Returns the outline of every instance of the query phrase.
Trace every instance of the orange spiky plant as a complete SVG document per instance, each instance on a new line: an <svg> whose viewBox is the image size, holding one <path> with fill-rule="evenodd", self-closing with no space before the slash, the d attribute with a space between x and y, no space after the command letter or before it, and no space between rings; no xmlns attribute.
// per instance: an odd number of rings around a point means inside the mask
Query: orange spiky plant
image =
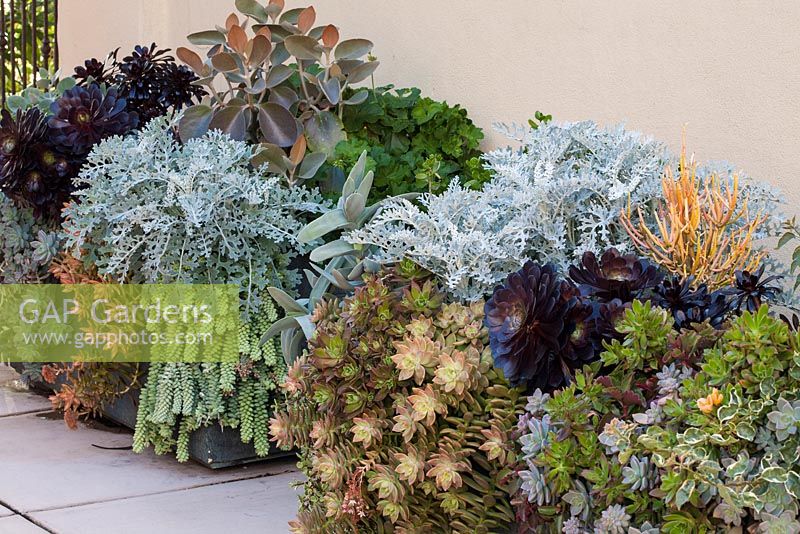
<svg viewBox="0 0 800 534"><path fill-rule="evenodd" d="M641 209L637 210L638 224L633 222L630 206L621 213L621 222L639 250L671 273L686 278L693 276L696 284L706 283L712 290L728 284L734 279L736 270L754 270L765 256L754 248L754 233L767 219L762 213L750 214L748 208L748 195L740 190L738 177L735 173L730 181L715 174L702 181L696 174L697 165L693 158L687 162L685 138L684 138L677 179L670 165L666 167L662 182L664 197L662 205L655 215L655 228L650 230Z"/></svg>

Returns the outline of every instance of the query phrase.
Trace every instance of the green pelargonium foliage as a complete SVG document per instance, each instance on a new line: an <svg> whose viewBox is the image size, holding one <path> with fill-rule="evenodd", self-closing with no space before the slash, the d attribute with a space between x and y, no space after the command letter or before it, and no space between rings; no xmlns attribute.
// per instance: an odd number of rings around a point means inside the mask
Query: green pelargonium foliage
<svg viewBox="0 0 800 534"><path fill-rule="evenodd" d="M512 433L526 399L520 391L509 387L493 365L486 330L482 327L483 304L444 304L443 296L430 281L408 280L395 271L366 276L366 283L342 301L324 301L317 306L313 319L317 327L306 354L290 368L283 388L288 395L282 410L270 422L271 437L281 446L297 448L306 479L297 520L291 523L291 532L506 532L511 528L515 515L509 499L514 490L508 476L517 460Z"/></svg>
<svg viewBox="0 0 800 534"><path fill-rule="evenodd" d="M662 310L636 302L619 325L626 338L607 346L601 366L584 370L570 387L550 395L533 394L519 425L523 430L519 442L526 465L519 471L521 487L517 502L531 532L659 532L670 534L701 532L800 532L799 508L800 500L800 376L800 338L782 321L770 315L767 305L733 319L721 333L701 325L679 333L670 330L671 317Z"/></svg>
<svg viewBox="0 0 800 534"><path fill-rule="evenodd" d="M61 96L66 91L72 88L76 85L76 80L71 77L60 78L60 72L53 73L49 72L45 69L40 69L36 82L32 85L24 89L19 94L7 96L6 105L12 114L16 114L17 110L26 110L34 107L46 114L50 113L51 104Z"/></svg>
<svg viewBox="0 0 800 534"><path fill-rule="evenodd" d="M315 9L311 7L283 11L284 1L271 0L266 6L254 0L236 0L236 7L245 20L232 13L222 28L194 33L187 38L194 45L210 47L205 59L187 48L177 48L177 56L193 69L212 96L208 101L188 109L180 123L180 135L184 140L202 135L210 129L220 129L236 139L263 144L255 163L268 162L292 183L313 177L326 158L331 157L337 144L346 137L340 116L342 107L363 102L368 95L365 89L345 98L342 93L348 88L369 78L380 63L367 58L374 44L364 39L340 40L338 29L334 25L317 26Z"/></svg>
<svg viewBox="0 0 800 534"><path fill-rule="evenodd" d="M441 193L455 176L459 176L463 184L476 189L491 177L491 173L483 167L479 145L485 134L469 118L465 109L422 96L418 88L394 89L392 85L369 91L369 95L363 103L345 108L342 116L347 138L337 144L332 164L339 169L351 169L363 151L367 150L367 168L376 172L372 195L373 200L415 191ZM325 165L322 172L332 172Z"/></svg>

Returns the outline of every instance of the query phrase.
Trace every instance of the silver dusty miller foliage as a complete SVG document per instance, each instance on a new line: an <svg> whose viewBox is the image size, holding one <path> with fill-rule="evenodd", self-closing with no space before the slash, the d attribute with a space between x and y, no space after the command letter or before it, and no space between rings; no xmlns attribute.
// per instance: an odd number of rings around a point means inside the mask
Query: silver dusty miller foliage
<svg viewBox="0 0 800 534"><path fill-rule="evenodd" d="M486 155L487 166L496 176L479 191L466 190L455 182L441 196L423 195L420 201L422 209L405 200L389 202L368 225L345 236L350 243L374 246L377 250L373 259L384 263L408 257L440 277L454 297L471 301L482 297L510 272L518 269L527 259L552 262L564 269L588 250L598 254L612 245L624 252L631 250L630 240L618 221L620 212L629 204L651 212L661 192L661 175L669 157L665 146L637 133L618 127L605 130L593 122L550 124L527 130L500 127L508 136L523 143L520 149L502 148Z"/></svg>
<svg viewBox="0 0 800 534"><path fill-rule="evenodd" d="M289 261L303 249L294 237L304 224L303 214L324 212L326 208L318 191L304 188L288 188L282 185L279 178L266 172L266 166L254 171L248 164L255 148L215 130L181 145L175 138L173 128L178 118L161 117L152 121L135 135L109 138L94 147L76 183L78 201L65 210L64 230L67 250L89 262L95 262L100 273L118 281L141 283L228 283L240 285L251 304L258 304L257 294L269 285L294 287L296 275L288 269Z"/></svg>
<svg viewBox="0 0 800 534"><path fill-rule="evenodd" d="M479 191L468 190L454 182L442 195L423 195L416 204L406 200L390 200L364 227L345 234L344 239L353 244L369 246L373 250L371 258L381 263L391 263L406 257L438 275L454 298L473 301L485 296L510 272L517 270L528 260L556 263L563 271L587 250L599 255L612 245L624 253L635 252L634 246L618 219L622 210L641 208L645 217L652 217L663 197L662 178L666 164L677 165L677 160L662 143L619 126L603 128L591 121L572 123L543 123L536 129L498 125L497 129L522 145L519 149L501 148L487 154L484 160L495 176ZM768 187L753 181L740 173L740 186L748 195L751 210L771 215L760 238L775 235L784 219L779 214L780 197ZM718 163L700 167L697 175L706 180L713 171L730 179L734 172L730 165Z"/></svg>
<svg viewBox="0 0 800 534"><path fill-rule="evenodd" d="M38 221L34 216L32 210L15 206L6 196L0 196L0 283L34 283L47 281L50 262L58 252L59 246L58 234L54 229Z"/></svg>
<svg viewBox="0 0 800 534"><path fill-rule="evenodd" d="M529 232L521 225L504 199L462 187L457 180L453 180L442 195L421 195L418 206L405 199L389 200L365 227L346 234L343 238L353 244L372 245L376 248L373 259L381 263L392 263L407 257L439 276L456 299L475 300L481 297L509 272L519 269L528 251Z"/></svg>

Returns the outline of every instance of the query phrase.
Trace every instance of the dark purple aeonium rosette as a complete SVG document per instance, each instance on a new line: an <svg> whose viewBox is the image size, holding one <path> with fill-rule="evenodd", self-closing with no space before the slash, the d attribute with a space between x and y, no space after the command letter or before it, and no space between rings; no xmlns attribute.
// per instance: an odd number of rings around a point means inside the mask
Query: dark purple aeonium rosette
<svg viewBox="0 0 800 534"><path fill-rule="evenodd" d="M736 271L734 285L723 289L719 292L731 297L730 308L738 313L745 311L755 313L762 304L777 300L781 292L781 288L773 284L783 278L779 275L764 276L766 266L763 264L753 272L746 270Z"/></svg>
<svg viewBox="0 0 800 534"><path fill-rule="evenodd" d="M696 284L693 276L683 278L675 276L665 279L655 287L650 300L656 305L669 311L673 316L675 329L682 330L707 321L713 328L720 328L729 314L730 306L723 291L710 292L705 284Z"/></svg>
<svg viewBox="0 0 800 534"><path fill-rule="evenodd" d="M592 296L604 302L618 299L624 303L630 302L636 298L640 297L644 291L656 286L663 277L658 268L647 261L632 254L623 255L615 248L610 248L603 253L599 261L593 252L585 252L580 263L569 268L569 276L578 286L584 296Z"/></svg>
<svg viewBox="0 0 800 534"><path fill-rule="evenodd" d="M68 177L73 168L65 154L55 148L50 142L46 117L36 107L24 111L20 110L14 115L3 109L0 115L0 189L10 198L20 205L33 208L37 216L57 218L63 203L68 200L72 188Z"/></svg>
<svg viewBox="0 0 800 534"><path fill-rule="evenodd" d="M98 84L92 84L86 87L77 86L67 91L51 105L51 116L48 123L50 130L50 138L53 143L78 157L88 154L92 146L108 136L124 134L138 126L138 114L126 111L126 100L118 97L117 88L111 87L105 92Z"/></svg>
<svg viewBox="0 0 800 534"><path fill-rule="evenodd" d="M547 391L563 386L570 381L574 369L593 359L595 354L594 345L587 330L594 323L590 321L591 311L580 298L575 287L561 278L552 264L541 266L528 260L521 270L508 276L504 285L498 287L485 305L485 323L489 331L490 345L496 366L501 369L511 384L516 385L524 384L533 389L537 388Z"/></svg>

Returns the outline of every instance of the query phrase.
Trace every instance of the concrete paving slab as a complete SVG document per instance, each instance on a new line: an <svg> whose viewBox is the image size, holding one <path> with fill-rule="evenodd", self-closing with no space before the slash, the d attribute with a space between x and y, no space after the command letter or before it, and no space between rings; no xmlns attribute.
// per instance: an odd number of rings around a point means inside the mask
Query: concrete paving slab
<svg viewBox="0 0 800 534"><path fill-rule="evenodd" d="M33 523L18 515L8 517L0 518L0 534L47 534L47 531L39 527Z"/></svg>
<svg viewBox="0 0 800 534"><path fill-rule="evenodd" d="M47 397L33 393L29 391L16 389L6 386L0 386L0 418L16 415L51 410L51 404Z"/></svg>
<svg viewBox="0 0 800 534"><path fill-rule="evenodd" d="M289 531L287 523L296 516L299 490L290 487L291 482L301 479L301 475L295 472L261 478L215 485L206 487L35 513L30 515L34 520L48 529L59 534L168 534L202 534L234 531L238 534L283 534Z"/></svg>
<svg viewBox="0 0 800 534"><path fill-rule="evenodd" d="M131 445L132 438L129 433L122 434L82 427L78 430L68 430L62 421L31 414L0 418L0 456L2 468L0 479L0 501L23 513L53 509L172 491L266 475L295 471L295 460L291 458L216 471L212 471L196 464L178 464L173 456L156 456L151 451L138 455L129 450L105 450L92 446L123 447Z"/></svg>
<svg viewBox="0 0 800 534"><path fill-rule="evenodd" d="M15 513L7 508L1 505L0 506L0 518L6 517L8 516L15 515Z"/></svg>

